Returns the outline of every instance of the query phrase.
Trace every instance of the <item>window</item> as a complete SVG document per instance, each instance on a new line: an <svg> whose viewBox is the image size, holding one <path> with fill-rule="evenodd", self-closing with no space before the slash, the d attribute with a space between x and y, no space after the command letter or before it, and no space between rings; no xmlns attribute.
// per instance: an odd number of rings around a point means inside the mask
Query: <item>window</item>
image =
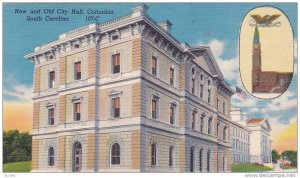
<svg viewBox="0 0 300 178"><path fill-rule="evenodd" d="M75 72L74 77L75 75L75 80L80 80L81 78L81 61L77 62L74 63L74 67L75 71L74 69Z"/></svg>
<svg viewBox="0 0 300 178"><path fill-rule="evenodd" d="M172 68L170 68L170 84L173 85L174 85L174 69Z"/></svg>
<svg viewBox="0 0 300 178"><path fill-rule="evenodd" d="M117 40L119 37L119 35L117 34L113 35L112 35L111 39L113 40Z"/></svg>
<svg viewBox="0 0 300 178"><path fill-rule="evenodd" d="M50 73L49 71L49 88L53 88L55 85L55 71L51 71Z"/></svg>
<svg viewBox="0 0 300 178"><path fill-rule="evenodd" d="M156 76L157 74L157 58L153 56L152 57L152 75Z"/></svg>
<svg viewBox="0 0 300 178"><path fill-rule="evenodd" d="M50 147L48 150L48 166L54 166L54 151L53 147Z"/></svg>
<svg viewBox="0 0 300 178"><path fill-rule="evenodd" d="M151 146L151 165L154 166L156 165L156 144L152 143Z"/></svg>
<svg viewBox="0 0 300 178"><path fill-rule="evenodd" d="M227 127L224 127L223 132L223 140L226 141L226 133Z"/></svg>
<svg viewBox="0 0 300 178"><path fill-rule="evenodd" d="M210 172L210 151L208 151L207 154L207 172Z"/></svg>
<svg viewBox="0 0 300 178"><path fill-rule="evenodd" d="M226 168L225 157L223 157L223 170L225 173Z"/></svg>
<svg viewBox="0 0 300 178"><path fill-rule="evenodd" d="M190 152L190 172L194 172L194 147L191 147Z"/></svg>
<svg viewBox="0 0 300 178"><path fill-rule="evenodd" d="M50 108L49 110L48 108L48 124L50 125L54 125L54 108Z"/></svg>
<svg viewBox="0 0 300 178"><path fill-rule="evenodd" d="M173 149L172 145L169 149L169 166L172 167L173 165Z"/></svg>
<svg viewBox="0 0 300 178"><path fill-rule="evenodd" d="M212 128L211 127L212 119L211 117L208 121L208 134L211 134L211 130Z"/></svg>
<svg viewBox="0 0 300 178"><path fill-rule="evenodd" d="M204 119L203 115L201 118L200 125L200 132L203 132Z"/></svg>
<svg viewBox="0 0 300 178"><path fill-rule="evenodd" d="M157 119L158 117L158 98L154 96L153 95L152 102L152 117L153 119Z"/></svg>
<svg viewBox="0 0 300 178"><path fill-rule="evenodd" d="M193 95L195 92L195 79L193 77L191 82L192 82L191 92L192 92Z"/></svg>
<svg viewBox="0 0 300 178"><path fill-rule="evenodd" d="M217 123L217 139L219 135L219 125L221 124Z"/></svg>
<svg viewBox="0 0 300 178"><path fill-rule="evenodd" d="M81 113L80 109L81 107L81 103L74 103L74 120L76 121L80 121L81 117Z"/></svg>
<svg viewBox="0 0 300 178"><path fill-rule="evenodd" d="M113 118L117 118L120 117L120 98L119 97L117 98L113 98L112 101L113 107L111 108L113 108L112 112L114 112L112 114Z"/></svg>
<svg viewBox="0 0 300 178"><path fill-rule="evenodd" d="M170 124L174 124L175 122L174 123L175 119L175 106L172 104L171 103L170 110Z"/></svg>
<svg viewBox="0 0 300 178"><path fill-rule="evenodd" d="M203 96L203 85L201 83L200 88L200 97L202 100Z"/></svg>
<svg viewBox="0 0 300 178"><path fill-rule="evenodd" d="M225 114L226 103L224 101L223 104L223 113Z"/></svg>
<svg viewBox="0 0 300 178"><path fill-rule="evenodd" d="M212 90L208 89L208 103L211 103L211 91Z"/></svg>
<svg viewBox="0 0 300 178"><path fill-rule="evenodd" d="M203 148L201 148L199 154L199 169L201 173L203 170Z"/></svg>
<svg viewBox="0 0 300 178"><path fill-rule="evenodd" d="M208 103L212 102L211 101L211 97L210 84L210 80L208 80Z"/></svg>
<svg viewBox="0 0 300 178"><path fill-rule="evenodd" d="M193 66L192 71L192 75L196 74L195 73L195 68Z"/></svg>
<svg viewBox="0 0 300 178"><path fill-rule="evenodd" d="M112 146L111 157L111 164L114 165L119 165L120 163L120 145L118 143L114 143Z"/></svg>
<svg viewBox="0 0 300 178"><path fill-rule="evenodd" d="M117 54L112 55L112 68L113 74L120 73L120 54L119 53Z"/></svg>
<svg viewBox="0 0 300 178"><path fill-rule="evenodd" d="M195 118L196 120L196 113L197 112L193 111L192 116L191 129L195 130L193 129L195 129L196 122Z"/></svg>
<svg viewBox="0 0 300 178"><path fill-rule="evenodd" d="M201 74L200 76L201 82L203 79L203 74Z"/></svg>
<svg viewBox="0 0 300 178"><path fill-rule="evenodd" d="M219 98L217 98L217 111L219 108Z"/></svg>
<svg viewBox="0 0 300 178"><path fill-rule="evenodd" d="M80 45L79 44L75 44L74 47L76 49L80 47Z"/></svg>
<svg viewBox="0 0 300 178"><path fill-rule="evenodd" d="M73 171L76 172L80 172L82 164L82 147L80 143L78 142L76 142L73 147Z"/></svg>

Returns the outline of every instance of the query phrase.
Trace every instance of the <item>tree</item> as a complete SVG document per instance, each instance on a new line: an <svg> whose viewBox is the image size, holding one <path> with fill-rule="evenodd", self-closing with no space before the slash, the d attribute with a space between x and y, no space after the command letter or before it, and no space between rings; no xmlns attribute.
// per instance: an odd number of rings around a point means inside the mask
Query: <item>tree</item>
<svg viewBox="0 0 300 178"><path fill-rule="evenodd" d="M281 156L280 155L277 150L272 150L272 160L275 164L277 161L278 160L279 160Z"/></svg>
<svg viewBox="0 0 300 178"><path fill-rule="evenodd" d="M3 134L3 163L6 163L20 161L26 161L31 160L31 153L32 139L28 132L21 132L21 133L17 130L9 130L8 132L4 131Z"/></svg>
<svg viewBox="0 0 300 178"><path fill-rule="evenodd" d="M291 161L292 166L297 166L297 151L291 150L287 150L281 153L282 158L286 158L290 161Z"/></svg>

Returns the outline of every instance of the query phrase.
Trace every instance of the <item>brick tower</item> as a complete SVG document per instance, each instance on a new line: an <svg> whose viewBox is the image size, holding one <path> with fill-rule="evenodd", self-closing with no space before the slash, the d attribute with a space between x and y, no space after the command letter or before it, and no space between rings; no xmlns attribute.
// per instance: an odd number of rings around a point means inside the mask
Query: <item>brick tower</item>
<svg viewBox="0 0 300 178"><path fill-rule="evenodd" d="M258 28L256 25L253 39L253 43L252 60L252 92L256 91L255 90L255 88L257 88L259 84L259 78L261 71L261 54L259 34Z"/></svg>

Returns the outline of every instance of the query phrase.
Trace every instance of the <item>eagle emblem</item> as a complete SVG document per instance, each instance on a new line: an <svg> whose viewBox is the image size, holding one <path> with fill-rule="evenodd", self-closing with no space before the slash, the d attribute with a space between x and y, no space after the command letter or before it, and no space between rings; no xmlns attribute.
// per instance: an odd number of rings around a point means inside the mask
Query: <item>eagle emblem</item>
<svg viewBox="0 0 300 178"><path fill-rule="evenodd" d="M275 22L274 21L281 16L280 14L268 15L263 16L263 17L258 14L252 14L250 15L253 19L250 20L249 25L252 26L269 27L278 27L282 24L279 21Z"/></svg>

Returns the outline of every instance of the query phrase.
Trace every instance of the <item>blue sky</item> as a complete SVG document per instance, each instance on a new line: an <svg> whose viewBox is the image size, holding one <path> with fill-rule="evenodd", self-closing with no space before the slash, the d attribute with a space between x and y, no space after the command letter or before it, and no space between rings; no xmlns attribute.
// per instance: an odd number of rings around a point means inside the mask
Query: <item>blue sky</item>
<svg viewBox="0 0 300 178"><path fill-rule="evenodd" d="M160 3L146 3L149 7L148 14L157 22L167 19L173 24L171 34L181 42L186 42L191 45L210 45L219 64L225 64L220 67L225 77L234 89L236 84L241 88L243 88L240 82L238 70L238 43L240 26L245 15L252 9L259 6L271 5L280 9L284 12L290 20L294 33L294 38L297 42L297 3L230 3L226 4L222 3ZM128 4L122 3L106 4L108 3L90 4L56 4L58 3L46 4L29 3L27 4L5 4L3 11L4 15L3 22L3 40L4 44L3 49L3 97L5 101L11 101L28 102L30 98L33 74L33 64L23 58L24 55L33 52L34 48L42 44L56 40L58 35L70 30L92 23L84 21L84 16L69 15L71 21L67 22L27 22L25 19L27 15L15 14L13 10L17 8L24 9L57 8L62 8L70 10L73 8L94 9L110 9L114 11L114 15L101 15L100 23L121 16L131 13L133 8L137 3ZM293 80L287 92L278 98L271 100L262 100L256 99L248 95L248 100L244 101L237 99L236 105L241 107L253 117L268 117L276 124L281 124L286 125L293 119L297 119L297 71L294 75Z"/></svg>

